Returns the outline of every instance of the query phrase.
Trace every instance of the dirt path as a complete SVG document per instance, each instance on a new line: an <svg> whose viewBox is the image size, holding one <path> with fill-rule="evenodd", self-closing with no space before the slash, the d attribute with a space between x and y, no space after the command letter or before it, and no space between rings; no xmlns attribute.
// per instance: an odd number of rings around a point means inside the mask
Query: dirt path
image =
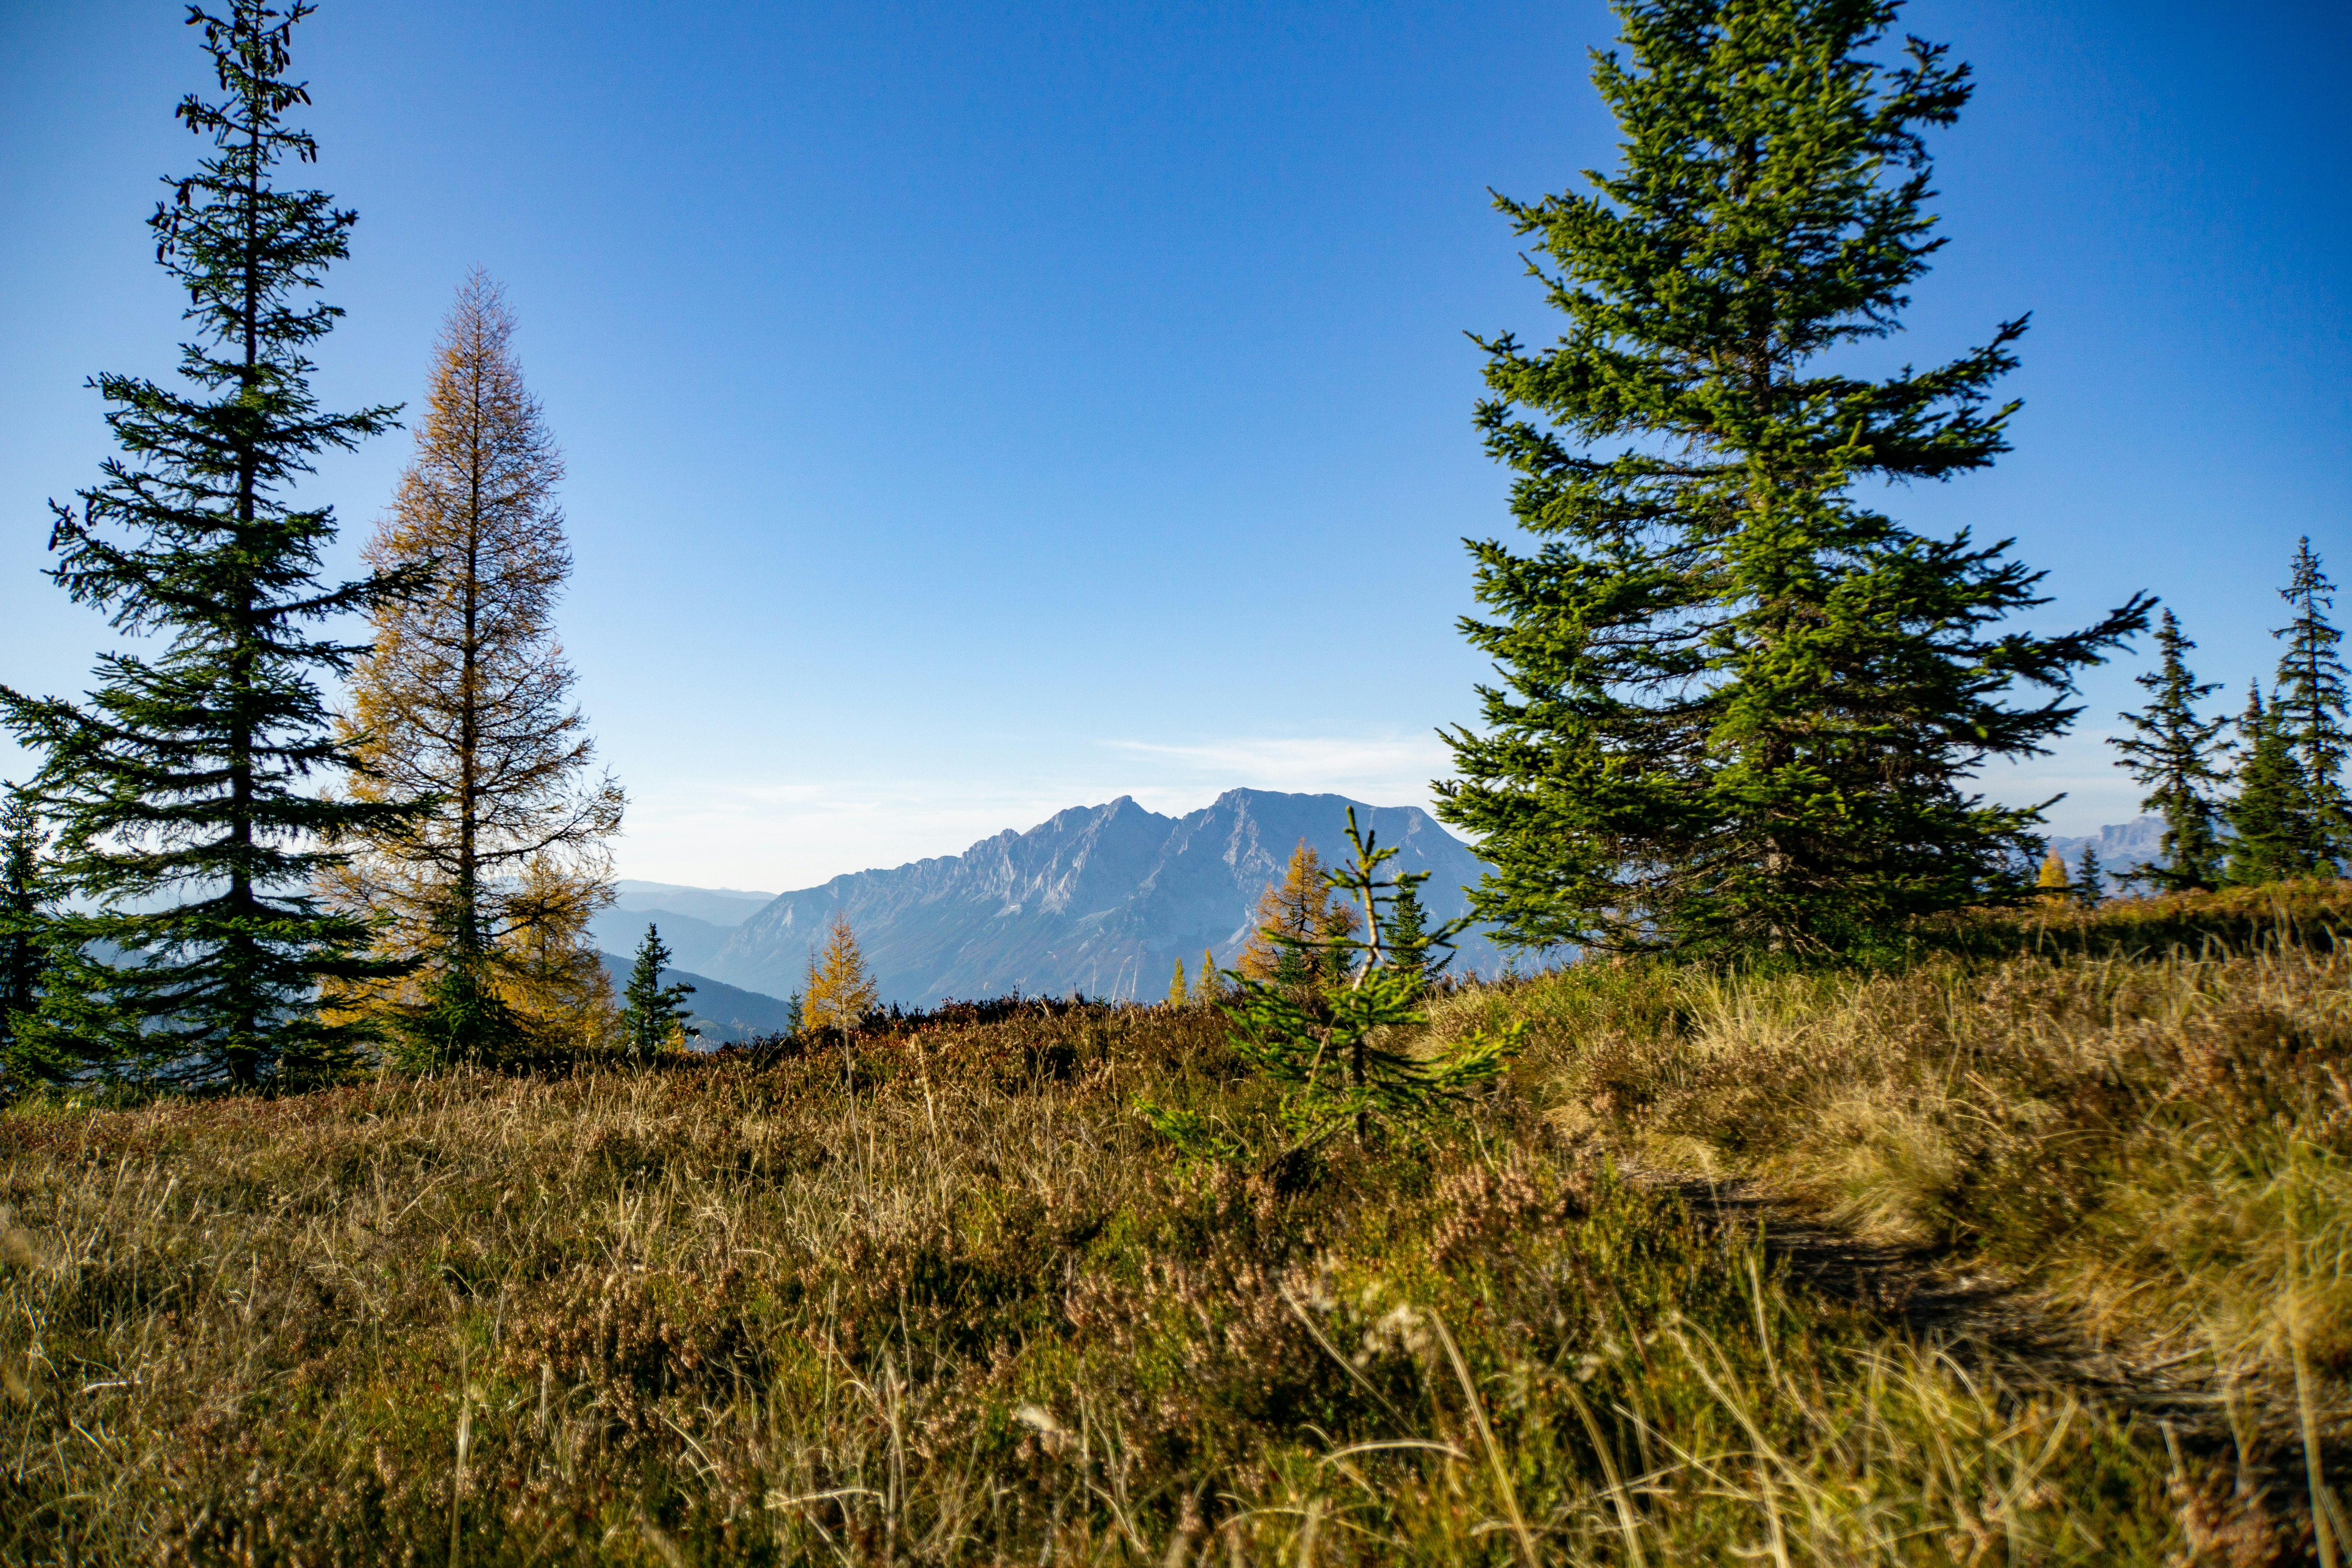
<svg viewBox="0 0 2352 1568"><path fill-rule="evenodd" d="M2299 1436L2292 1412L2221 1387L2204 1352L2142 1360L2096 1340L2061 1303L1979 1268L1949 1250L1864 1239L1750 1181L1717 1182L1689 1172L1630 1171L1643 1185L1676 1194L1696 1213L1752 1235L1760 1226L1769 1254L1785 1266L1791 1285L1853 1304L1900 1323L1968 1363L1989 1370L2010 1386L2065 1394L2150 1422L2185 1450L2237 1462L2241 1487L2267 1491L2289 1506L2304 1487ZM2331 1471L2345 1458L2330 1453Z"/></svg>

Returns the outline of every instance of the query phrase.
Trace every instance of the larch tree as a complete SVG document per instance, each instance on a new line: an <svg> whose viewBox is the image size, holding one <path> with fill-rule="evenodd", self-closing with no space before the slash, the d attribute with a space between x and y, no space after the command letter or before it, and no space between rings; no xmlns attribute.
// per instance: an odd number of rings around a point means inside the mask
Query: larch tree
<svg viewBox="0 0 2352 1568"><path fill-rule="evenodd" d="M184 99L176 116L212 148L193 174L173 179L151 221L160 263L189 299L178 389L127 374L96 377L117 447L75 510L53 503L54 581L150 647L105 655L84 705L0 689L0 718L44 760L27 792L57 834L54 858L71 906L53 924L52 970L37 1025L56 1052L110 1060L159 1079L255 1082L340 1068L368 1045L362 1028L322 1016L320 992L385 976L368 922L314 897L316 880L340 864L335 840L393 826L402 809L375 801L327 798L319 786L353 764L332 731L319 681L345 673L360 649L325 634L338 618L381 605L401 584L381 573L334 586L319 580L323 552L337 531L331 509L297 505L290 493L321 453L346 449L394 425L395 406L329 413L312 396L307 353L342 312L311 298L331 264L345 258L355 216L320 191L280 187L281 166L315 159L315 142L284 119L310 96L289 74L291 33L312 7L235 0L220 15L191 7L222 97Z"/></svg>
<svg viewBox="0 0 2352 1568"><path fill-rule="evenodd" d="M827 927L822 952L812 951L803 991L803 1021L805 1029L846 1034L858 1026L879 1005L878 991L845 915L837 910Z"/></svg>
<svg viewBox="0 0 2352 1568"><path fill-rule="evenodd" d="M1248 980L1287 985L1333 983L1341 977L1332 965L1358 928L1355 910L1334 899L1319 853L1303 838L1296 847L1280 882L1268 884L1253 912L1250 935L1239 955L1236 969Z"/></svg>
<svg viewBox="0 0 2352 1568"><path fill-rule="evenodd" d="M2071 722L2075 676L2146 622L2142 595L2081 632L2046 637L1998 625L2046 601L2035 574L1996 544L1915 533L1869 504L1886 487L1969 474L2003 453L2014 405L1990 402L2027 322L2000 323L1985 344L1942 363L1870 378L1851 357L1854 346L1892 334L1937 249L1927 131L1952 123L1972 93L1967 68L1916 38L1897 61L1877 60L1896 0L1622 0L1626 50L1597 55L1592 78L1622 130L1621 166L1588 174L1590 191L1496 204L1536 246L1530 265L1568 328L1552 347L1528 350L1509 333L1481 340L1490 395L1476 413L1489 454L1515 470L1510 510L1537 549L1473 541L1476 595L1490 616L1462 624L1504 679L1480 689L1482 726L1448 731L1458 777L1438 784L1443 819L1474 833L1491 868L1473 893L1475 912L1519 946L1825 951L1874 941L1916 914L2025 896L2018 868L2040 812L1990 804L1969 788L1982 763L2035 753Z"/></svg>
<svg viewBox="0 0 2352 1568"><path fill-rule="evenodd" d="M2158 859L2134 867L2126 874L2133 880L2165 890L2208 889L2220 886L2225 875L2216 795L2223 779L2215 741L2227 721L2200 717L2197 705L2220 689L2219 683L2199 683L2184 656L2197 646L2182 633L2170 609L2163 612L2155 635L2160 659L2158 668L2134 678L2152 697L2142 712L2120 714L2130 732L2110 738L2127 773L2148 792L2139 804L2164 822Z"/></svg>
<svg viewBox="0 0 2352 1568"><path fill-rule="evenodd" d="M1172 1010L1182 1008L1187 1003L1190 995L1183 960L1180 954L1175 961L1174 969L1166 1000L1169 1007Z"/></svg>
<svg viewBox="0 0 2352 1568"><path fill-rule="evenodd" d="M560 1058L598 1052L614 1037L620 1021L612 989L589 927L593 917L610 901L610 885L580 876L576 867L543 856L526 863L515 891L513 928L500 949L499 976L502 994L530 1025L533 1053Z"/></svg>
<svg viewBox="0 0 2352 1568"><path fill-rule="evenodd" d="M1193 999L1201 1005L1212 1005L1221 1000L1225 992L1225 982L1216 964L1213 948L1204 948L1200 966L1193 984Z"/></svg>
<svg viewBox="0 0 2352 1568"><path fill-rule="evenodd" d="M423 960L422 982L401 1011L415 1051L431 1059L490 1059L510 1051L539 1024L513 981L519 953L545 953L555 927L610 900L609 840L620 826L625 799L617 783L593 773L593 743L573 696L575 679L555 631L554 612L572 563L555 493L564 470L511 349L514 320L498 286L478 269L464 281L440 336L415 457L365 553L373 567L421 575L427 586L377 610L374 647L355 670L343 732L365 767L353 786L361 799L429 803L430 808L372 840L343 886L352 902L388 916L394 951Z"/></svg>
<svg viewBox="0 0 2352 1568"><path fill-rule="evenodd" d="M2069 877L2063 859L2054 849L2046 851L2041 864L2036 881L2036 896L2046 905L2060 905L2068 900Z"/></svg>
<svg viewBox="0 0 2352 1568"><path fill-rule="evenodd" d="M2303 795L2299 814L2306 837L2299 855L2314 869L2335 875L2352 865L2352 808L2348 808L2344 774L2348 745L2347 668L2337 650L2342 634L2327 618L2335 590L2306 535L2299 541L2289 586L2280 592L2295 611L2289 624L2273 634L2288 645L2280 663L2274 700L2275 717L2292 754Z"/></svg>

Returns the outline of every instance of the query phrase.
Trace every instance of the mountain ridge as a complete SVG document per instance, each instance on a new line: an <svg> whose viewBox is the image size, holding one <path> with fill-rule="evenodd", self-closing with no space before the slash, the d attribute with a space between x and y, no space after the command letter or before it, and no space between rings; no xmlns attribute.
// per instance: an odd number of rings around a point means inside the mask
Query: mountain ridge
<svg viewBox="0 0 2352 1568"><path fill-rule="evenodd" d="M886 1001L921 1006L951 996L1067 993L1156 1000L1179 958L1193 968L1205 947L1230 964L1249 935L1251 910L1266 882L1277 879L1301 837L1331 862L1343 850L1346 811L1354 806L1361 826L1401 851L1393 868L1433 872L1422 899L1433 919L1447 919L1467 909L1463 888L1484 869L1474 852L1418 807L1378 807L1343 796L1235 789L1182 817L1152 813L1126 795L1097 805L1068 807L1025 832L1008 829L976 841L962 853L841 875L815 887L784 893L736 929L703 971L730 984L776 994L799 990L808 953L836 910L848 916ZM1488 972L1502 968L1502 955L1488 940L1466 936L1458 964Z"/></svg>

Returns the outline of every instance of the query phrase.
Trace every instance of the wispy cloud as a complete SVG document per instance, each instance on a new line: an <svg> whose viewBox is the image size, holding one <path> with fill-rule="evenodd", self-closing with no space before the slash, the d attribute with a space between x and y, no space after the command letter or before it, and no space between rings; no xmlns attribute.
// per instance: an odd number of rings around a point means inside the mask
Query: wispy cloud
<svg viewBox="0 0 2352 1568"><path fill-rule="evenodd" d="M677 777L653 780L634 788L620 862L624 875L667 882L783 890L815 885L842 873L961 853L975 842L1005 830L1024 831L1066 808L1103 804L1125 794L1151 810L1181 816L1234 787L1342 793L1380 805L1429 805L1429 780L1445 773L1449 755L1433 736L1377 734L1365 736L1213 738L1186 744L1115 739L1102 743L1098 762L1054 764L1017 782L953 777L842 777L738 784Z"/></svg>
<svg viewBox="0 0 2352 1568"><path fill-rule="evenodd" d="M1144 787L1197 795L1203 781L1213 781L1216 789L1237 787L1377 795L1374 804L1421 804L1429 796L1429 781L1451 772L1451 752L1432 734L1350 736L1219 738L1186 744L1125 740L1106 741L1106 747L1157 777L1134 792L1142 799Z"/></svg>

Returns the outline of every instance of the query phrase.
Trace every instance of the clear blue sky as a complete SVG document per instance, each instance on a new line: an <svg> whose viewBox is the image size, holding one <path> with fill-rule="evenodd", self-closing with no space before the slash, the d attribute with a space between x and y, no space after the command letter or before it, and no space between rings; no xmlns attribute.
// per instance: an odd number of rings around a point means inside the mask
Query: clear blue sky
<svg viewBox="0 0 2352 1568"><path fill-rule="evenodd" d="M1614 30L1601 5L1196 6L327 4L297 40L325 185L363 217L331 293L351 314L319 355L331 404L416 399L436 324L466 268L480 264L509 286L526 370L566 452L577 573L563 626L604 753L633 795L623 875L775 889L930 854L1120 793L1180 810L1242 784L1418 801L1444 758L1430 731L1473 716L1477 663L1452 627L1471 604L1460 537L1504 529L1503 486L1469 426L1481 362L1463 331L1555 331L1486 188L1528 198L1564 188L1614 146L1583 58ZM1919 1L1902 22L1976 64L1979 97L1937 149L1950 246L1921 289L1901 353L1942 358L2030 309L2015 453L1990 474L1895 498L1915 525L2012 535L2057 595L2044 625L2081 622L2144 586L2178 608L2215 678L2268 673L2286 556L2302 532L2352 582L2352 353L2347 353L2347 6ZM170 371L178 312L142 225L164 175L198 152L170 114L202 63L169 0L6 1L0 36L0 679L77 692L108 633L44 581L45 500L90 482L106 446L91 373ZM2005 798L2070 790L2053 824L2071 833L2135 814L2099 743L2137 660L2097 674L2082 732L2053 759L1988 783ZM355 548L407 455L395 435L320 474Z"/></svg>

